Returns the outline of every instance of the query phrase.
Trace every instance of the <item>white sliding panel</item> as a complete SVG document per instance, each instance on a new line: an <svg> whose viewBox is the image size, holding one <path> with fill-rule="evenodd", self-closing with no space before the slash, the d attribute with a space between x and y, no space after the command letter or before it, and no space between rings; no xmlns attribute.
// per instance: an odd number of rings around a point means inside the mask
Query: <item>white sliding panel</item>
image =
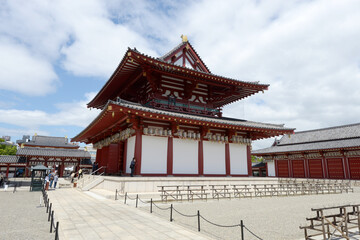
<svg viewBox="0 0 360 240"><path fill-rule="evenodd" d="M167 146L168 138L164 137L159 137L142 135L142 143L141 166L141 174L167 174Z"/></svg>
<svg viewBox="0 0 360 240"><path fill-rule="evenodd" d="M204 174L224 174L226 173L225 162L225 144L223 143L213 142L207 141L203 141L203 147L204 169Z"/></svg>
<svg viewBox="0 0 360 240"><path fill-rule="evenodd" d="M235 174L243 175L247 175L248 173L247 160L247 145L229 143L230 153L230 174L231 174L237 175Z"/></svg>
<svg viewBox="0 0 360 240"><path fill-rule="evenodd" d="M127 139L127 144L126 161L126 173L131 173L130 164L132 160L135 155L135 141L136 137L134 136L133 136Z"/></svg>
<svg viewBox="0 0 360 240"><path fill-rule="evenodd" d="M187 140L175 138L173 140L173 174L198 174L198 145L199 145L198 141L191 140Z"/></svg>
<svg viewBox="0 0 360 240"><path fill-rule="evenodd" d="M276 176L275 168L275 164L274 161L270 161L272 162L267 162L268 174L268 176Z"/></svg>

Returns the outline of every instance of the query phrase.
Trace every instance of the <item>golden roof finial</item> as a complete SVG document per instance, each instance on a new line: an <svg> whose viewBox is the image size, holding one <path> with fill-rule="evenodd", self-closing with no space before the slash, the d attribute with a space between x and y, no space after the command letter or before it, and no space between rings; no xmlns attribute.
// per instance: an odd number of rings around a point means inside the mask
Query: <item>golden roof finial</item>
<svg viewBox="0 0 360 240"><path fill-rule="evenodd" d="M35 133L34 136L37 136L37 133Z"/></svg>
<svg viewBox="0 0 360 240"><path fill-rule="evenodd" d="M181 35L182 41L183 42L188 42L188 39L186 35Z"/></svg>

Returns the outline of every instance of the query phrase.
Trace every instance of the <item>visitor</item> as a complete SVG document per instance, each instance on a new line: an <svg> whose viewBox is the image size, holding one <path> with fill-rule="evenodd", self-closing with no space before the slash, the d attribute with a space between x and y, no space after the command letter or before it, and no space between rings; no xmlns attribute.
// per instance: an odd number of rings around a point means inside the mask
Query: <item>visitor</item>
<svg viewBox="0 0 360 240"><path fill-rule="evenodd" d="M45 182L44 185L46 186L44 186L46 191L47 189L48 191L49 185L49 176L48 174L45 178Z"/></svg>
<svg viewBox="0 0 360 240"><path fill-rule="evenodd" d="M54 179L54 175L53 174L49 174L50 185L49 185L51 189Z"/></svg>
<svg viewBox="0 0 360 240"><path fill-rule="evenodd" d="M4 177L2 171L0 174L0 187L2 187L4 182Z"/></svg>
<svg viewBox="0 0 360 240"><path fill-rule="evenodd" d="M55 189L58 181L58 177L57 173L54 177L54 189Z"/></svg>
<svg viewBox="0 0 360 240"><path fill-rule="evenodd" d="M78 174L78 178L79 180L81 176L82 178L83 173L82 169L79 169Z"/></svg>
<svg viewBox="0 0 360 240"><path fill-rule="evenodd" d="M71 183L75 182L74 181L75 176L75 172L72 172L71 175Z"/></svg>
<svg viewBox="0 0 360 240"><path fill-rule="evenodd" d="M131 177L133 177L135 169L136 161L135 157L134 157L131 162L130 166L131 172Z"/></svg>

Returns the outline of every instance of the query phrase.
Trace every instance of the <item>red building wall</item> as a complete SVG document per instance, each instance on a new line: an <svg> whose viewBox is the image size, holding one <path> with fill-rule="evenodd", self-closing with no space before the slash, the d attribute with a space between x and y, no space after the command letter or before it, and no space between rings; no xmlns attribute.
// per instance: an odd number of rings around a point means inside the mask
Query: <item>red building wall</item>
<svg viewBox="0 0 360 240"><path fill-rule="evenodd" d="M328 168L328 175L330 179L344 179L344 170L343 165L342 158L328 158L330 159L326 159Z"/></svg>
<svg viewBox="0 0 360 240"><path fill-rule="evenodd" d="M107 166L106 173L111 174L119 173L118 172L118 160L119 156L118 155L119 151L118 144L110 144L108 147L108 151Z"/></svg>
<svg viewBox="0 0 360 240"><path fill-rule="evenodd" d="M309 177L312 178L323 178L323 174L322 159L310 159L308 160L309 166Z"/></svg>
<svg viewBox="0 0 360 240"><path fill-rule="evenodd" d="M305 173L304 160L292 160L291 163L292 161L293 177L298 178L303 178L305 177Z"/></svg>
<svg viewBox="0 0 360 240"><path fill-rule="evenodd" d="M288 160L277 160L278 176L279 177L289 177L289 173Z"/></svg>
<svg viewBox="0 0 360 240"><path fill-rule="evenodd" d="M360 157L352 157L348 158L349 167L350 171L350 178L353 179L360 179Z"/></svg>

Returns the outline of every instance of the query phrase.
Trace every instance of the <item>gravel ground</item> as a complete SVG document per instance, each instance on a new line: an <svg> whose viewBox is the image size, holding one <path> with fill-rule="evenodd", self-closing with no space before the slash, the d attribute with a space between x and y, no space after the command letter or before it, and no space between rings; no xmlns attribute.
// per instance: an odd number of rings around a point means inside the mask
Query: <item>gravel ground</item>
<svg viewBox="0 0 360 240"><path fill-rule="evenodd" d="M304 239L304 231L298 228L308 224L305 217L313 217L316 213L310 210L313 208L335 206L349 204L360 204L360 188L355 188L354 193L297 196L287 197L274 197L231 199L214 200L187 202L173 202L174 209L184 214L193 215L197 214L198 209L201 215L209 221L222 225L234 225L239 224L242 219L245 226L252 231L262 239L271 240L295 240ZM201 219L201 231L216 239L241 239L240 231L240 227L226 228L214 226ZM197 231L197 217L184 217L173 211L173 218L175 223L182 225ZM170 218L170 210L164 211L153 207L154 213L168 219ZM257 239L246 230L244 234L246 240L250 240ZM158 203L157 205L164 208L171 205ZM149 206L140 207L145 211L149 211Z"/></svg>
<svg viewBox="0 0 360 240"><path fill-rule="evenodd" d="M11 191L4 192L4 189L0 189L0 240L7 240L21 239L32 240L54 239L55 235L50 233L50 222L47 221L48 214L47 216L43 203L41 208L39 205L40 201L41 192L29 192L29 187L26 191L18 191L14 193Z"/></svg>

